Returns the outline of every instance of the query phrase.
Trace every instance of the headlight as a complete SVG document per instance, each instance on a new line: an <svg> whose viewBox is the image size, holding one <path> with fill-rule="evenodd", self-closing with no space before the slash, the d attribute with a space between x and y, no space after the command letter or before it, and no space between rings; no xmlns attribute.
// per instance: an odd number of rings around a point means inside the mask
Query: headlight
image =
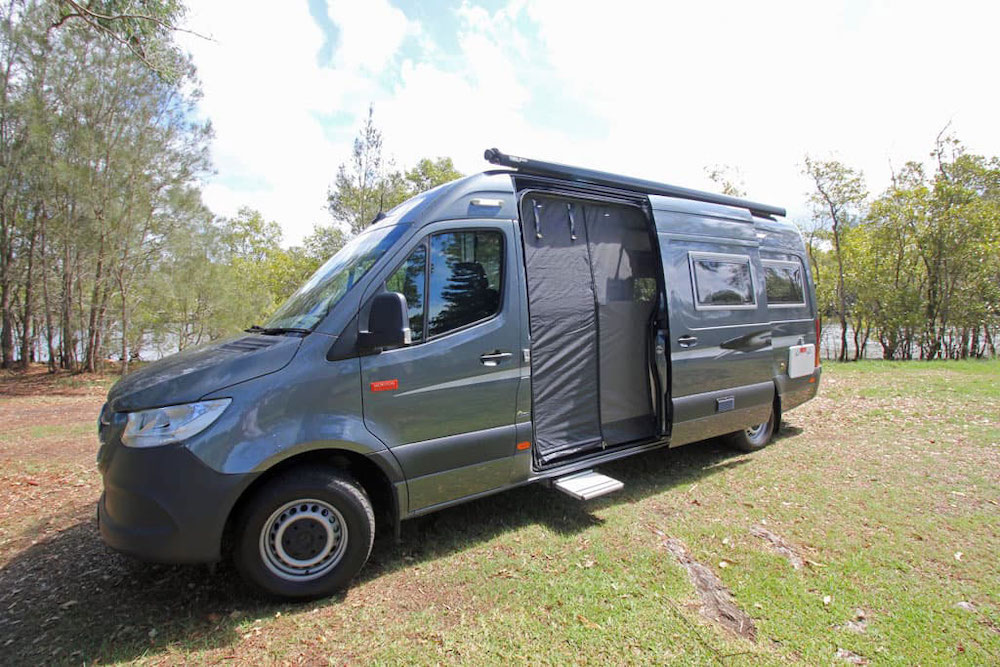
<svg viewBox="0 0 1000 667"><path fill-rule="evenodd" d="M129 413L126 425L121 437L123 444L130 447L152 447L178 442L189 438L199 433L216 421L230 403L231 399L225 398L180 405L171 406Z"/></svg>

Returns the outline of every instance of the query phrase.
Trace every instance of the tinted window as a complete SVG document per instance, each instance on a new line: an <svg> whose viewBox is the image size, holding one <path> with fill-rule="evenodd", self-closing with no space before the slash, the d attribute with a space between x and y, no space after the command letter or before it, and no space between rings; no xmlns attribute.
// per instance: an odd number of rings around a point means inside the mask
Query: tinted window
<svg viewBox="0 0 1000 667"><path fill-rule="evenodd" d="M430 284L428 298L428 336L438 335L491 316L499 311L502 280L503 242L501 233L493 231L470 231L440 234L431 237L430 252Z"/></svg>
<svg viewBox="0 0 1000 667"><path fill-rule="evenodd" d="M802 267L800 263L786 262L764 261L764 266L767 296L769 305L781 305L785 304L798 305L804 305L804 288Z"/></svg>
<svg viewBox="0 0 1000 667"><path fill-rule="evenodd" d="M754 299L749 257L743 258L735 256L708 256L692 255L692 265L694 274L697 303L703 306L737 307L754 304Z"/></svg>
<svg viewBox="0 0 1000 667"><path fill-rule="evenodd" d="M405 297L408 305L409 325L412 332L412 341L417 342L423 339L424 321L424 301L427 247L421 243L385 283L388 291L402 293Z"/></svg>

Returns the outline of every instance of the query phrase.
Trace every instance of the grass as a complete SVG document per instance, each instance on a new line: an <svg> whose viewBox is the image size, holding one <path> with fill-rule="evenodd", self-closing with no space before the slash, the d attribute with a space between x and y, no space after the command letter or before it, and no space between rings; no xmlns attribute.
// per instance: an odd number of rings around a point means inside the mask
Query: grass
<svg viewBox="0 0 1000 667"><path fill-rule="evenodd" d="M84 404L56 424L24 424L13 434L0 427L0 480L6 486L0 507L0 663L76 662L207 663L223 662L616 663L836 664L838 649L872 662L984 664L1000 658L1000 362L864 362L844 365L827 363L819 398L788 414L782 435L771 447L751 455L735 454L715 441L636 457L601 468L627 485L624 491L583 505L542 486L523 488L405 523L402 544L379 539L369 565L352 588L337 597L302 605L274 604L253 596L226 565L213 575L204 567L145 566L104 550L91 520L100 482L93 470L93 415L84 422ZM757 625L756 642L736 637L698 614L698 597L685 571L661 545L664 535L683 540L696 560L711 568ZM759 523L794 545L809 565L798 570L748 529ZM0 398L0 416L30 409L32 398ZM95 415L101 399L90 396L65 400L89 401Z"/></svg>

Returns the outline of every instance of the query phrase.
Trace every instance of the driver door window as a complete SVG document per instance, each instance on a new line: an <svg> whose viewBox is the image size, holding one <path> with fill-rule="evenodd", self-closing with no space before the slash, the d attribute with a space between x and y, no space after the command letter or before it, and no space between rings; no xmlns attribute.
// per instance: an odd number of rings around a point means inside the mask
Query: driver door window
<svg viewBox="0 0 1000 667"><path fill-rule="evenodd" d="M442 335L491 318L499 312L503 280L503 237L500 232L489 230L475 230L436 234L418 246L386 282L386 290L402 293L407 301L412 339L416 343L431 337Z"/></svg>

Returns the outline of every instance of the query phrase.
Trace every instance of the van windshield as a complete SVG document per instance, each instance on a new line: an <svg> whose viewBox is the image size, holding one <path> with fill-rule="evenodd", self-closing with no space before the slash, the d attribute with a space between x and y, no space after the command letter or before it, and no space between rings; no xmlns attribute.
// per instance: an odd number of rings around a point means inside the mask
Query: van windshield
<svg viewBox="0 0 1000 667"><path fill-rule="evenodd" d="M307 282L301 287L278 309L267 323L264 328L282 328L313 329L394 243L409 225L398 224L390 226L376 225L355 237L315 272Z"/></svg>

